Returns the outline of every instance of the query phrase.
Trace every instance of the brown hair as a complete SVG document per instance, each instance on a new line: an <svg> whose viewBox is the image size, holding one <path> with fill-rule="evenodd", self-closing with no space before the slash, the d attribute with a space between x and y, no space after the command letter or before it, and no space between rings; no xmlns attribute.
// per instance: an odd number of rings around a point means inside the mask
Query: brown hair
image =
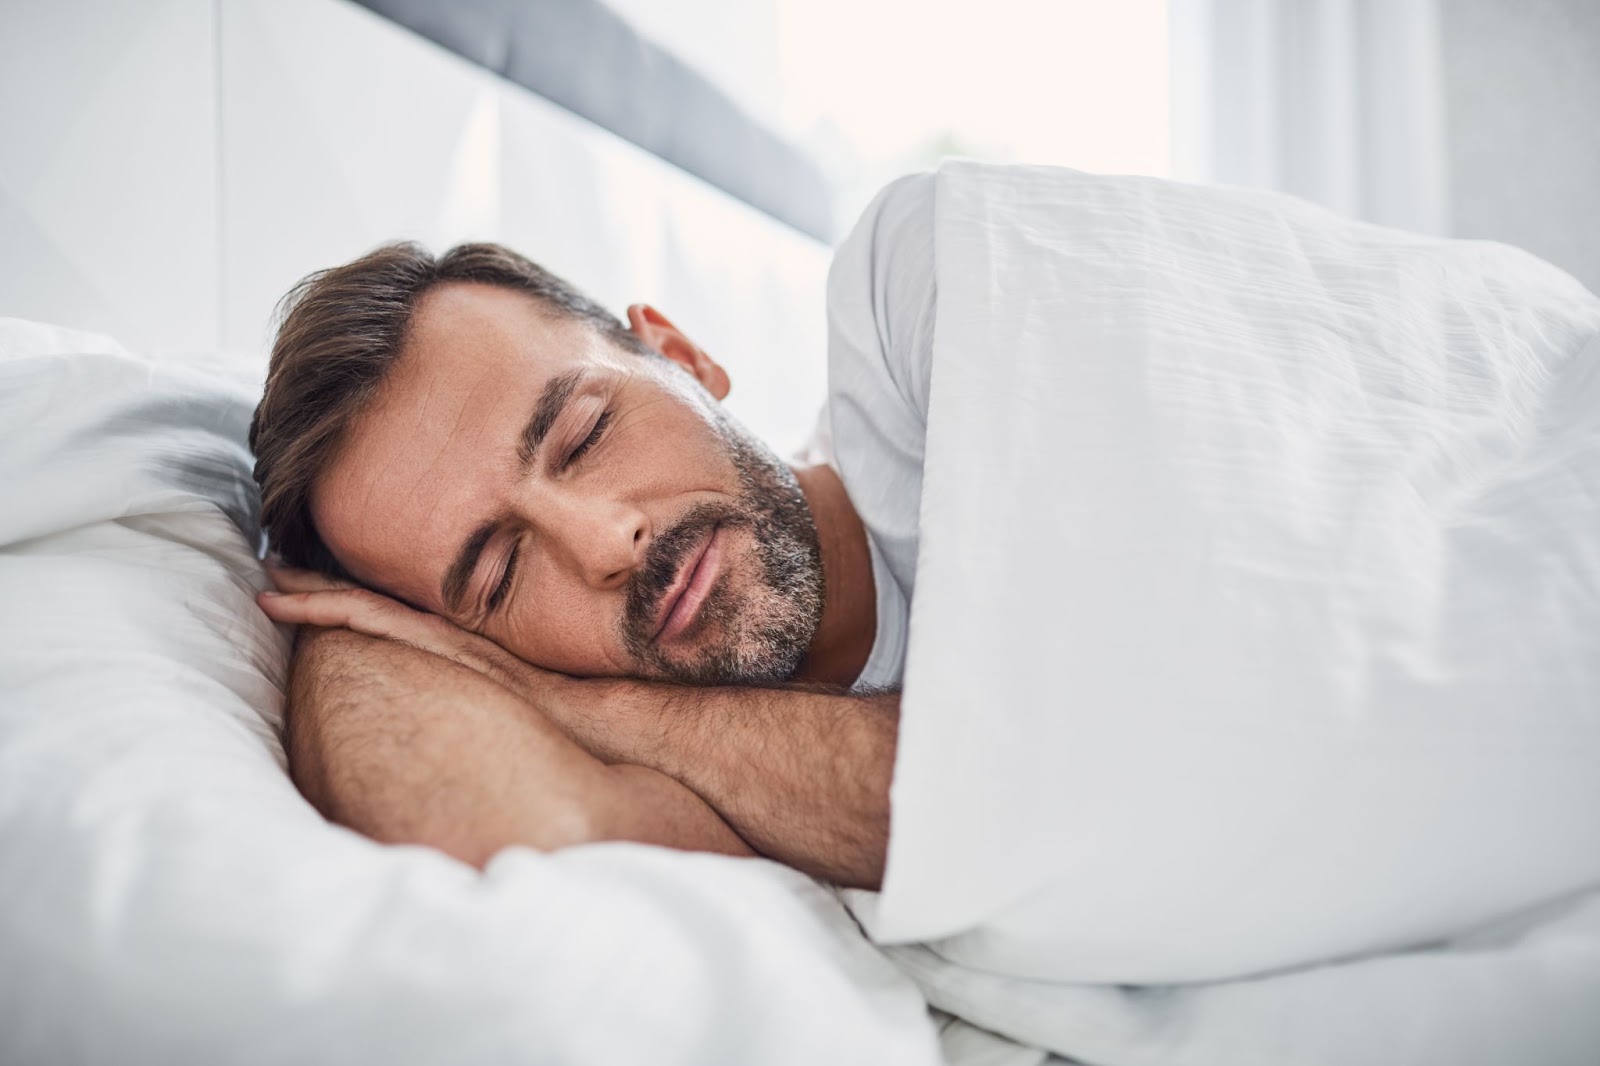
<svg viewBox="0 0 1600 1066"><path fill-rule="evenodd" d="M479 282L528 293L553 314L585 322L618 347L641 355L654 353L613 315L569 284L519 254L493 243L462 244L438 259L417 243L389 243L352 262L308 275L285 296L279 307L280 324L271 355L265 388L248 433L255 460L254 477L261 490L261 520L271 547L289 564L349 577L317 532L310 510L311 488L331 459L353 417L365 407L404 348L411 316L420 298L432 287L447 282Z"/></svg>

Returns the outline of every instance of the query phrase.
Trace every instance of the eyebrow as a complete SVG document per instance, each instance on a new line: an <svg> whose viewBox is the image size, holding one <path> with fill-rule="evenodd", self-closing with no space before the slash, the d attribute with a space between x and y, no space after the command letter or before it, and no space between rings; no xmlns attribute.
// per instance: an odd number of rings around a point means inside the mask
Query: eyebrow
<svg viewBox="0 0 1600 1066"><path fill-rule="evenodd" d="M547 382L518 438L517 456L520 469L525 472L535 459L539 449L585 375L583 370L575 369L553 377ZM441 586L442 599L450 611L458 612L468 584L489 541L502 522L497 518L483 522L466 538L444 577Z"/></svg>

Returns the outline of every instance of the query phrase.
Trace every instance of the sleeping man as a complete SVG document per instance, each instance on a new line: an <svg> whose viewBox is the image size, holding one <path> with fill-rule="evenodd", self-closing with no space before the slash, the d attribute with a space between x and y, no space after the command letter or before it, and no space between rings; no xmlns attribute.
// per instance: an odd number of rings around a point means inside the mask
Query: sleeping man
<svg viewBox="0 0 1600 1066"><path fill-rule="evenodd" d="M306 570L275 574L284 593L261 598L272 618L324 627L301 635L291 698L291 746L297 783L331 816L380 839L429 842L479 864L508 843L548 848L610 838L748 855L751 848L843 885L877 886L884 866L906 607L901 582L915 556L917 390L924 382L933 297L927 226L931 177L919 177L885 198L874 256L898 363L861 398L863 424L837 427L842 446L871 449L883 526L871 536L838 474L826 464L791 467L720 407L731 383L717 363L650 306L629 307L627 327L563 281L498 245L464 245L437 259L415 246L394 245L308 279L292 295L252 434L266 526L282 559ZM310 570L350 579L371 591L342 590Z"/></svg>
<svg viewBox="0 0 1600 1066"><path fill-rule="evenodd" d="M829 279L829 398L813 462L789 464L726 413L727 373L655 308L630 306L626 325L531 262L497 245L464 245L440 257L400 244L308 278L290 295L251 435L264 524L283 563L261 605L274 620L302 624L288 699L294 780L325 815L381 840L428 843L479 866L513 843L548 849L607 839L774 859L858 892L852 906L880 940L942 941L944 956L994 972L1096 983L1213 980L1430 942L1600 882L1595 693L1600 691L1600 301L1558 271L1509 248L1422 238L1350 222L1287 198L1052 170L952 164L886 188L838 250Z"/></svg>

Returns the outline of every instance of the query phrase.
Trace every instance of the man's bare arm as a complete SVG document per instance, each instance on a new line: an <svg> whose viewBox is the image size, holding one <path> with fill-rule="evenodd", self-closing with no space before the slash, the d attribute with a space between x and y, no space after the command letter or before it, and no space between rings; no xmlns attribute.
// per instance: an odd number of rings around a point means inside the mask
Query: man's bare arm
<svg viewBox="0 0 1600 1066"><path fill-rule="evenodd" d="M746 856L751 850L701 798L666 774L638 766L609 766L582 749L521 697L479 673L410 645L338 629L306 628L301 633L293 665L287 738L294 783L327 817L381 841L425 843L480 867L504 845L523 844L546 850L597 840L627 840Z"/></svg>
<svg viewBox="0 0 1600 1066"><path fill-rule="evenodd" d="M657 773L689 787L759 852L838 884L875 887L881 883L888 839L889 797L898 724L899 696L859 697L804 689L698 688L623 679L580 680L535 668L484 638L374 592L299 571L274 571L275 581L295 591L262 600L263 609L282 622L343 627L416 645L494 681L546 715L586 749L621 773Z"/></svg>
<svg viewBox="0 0 1600 1066"><path fill-rule="evenodd" d="M860 697L804 689L701 688L628 680L571 681L549 705L550 717L603 760L648 766L681 781L706 800L740 835L760 852L833 883L856 887L880 887L887 850L890 789L898 728L899 695Z"/></svg>

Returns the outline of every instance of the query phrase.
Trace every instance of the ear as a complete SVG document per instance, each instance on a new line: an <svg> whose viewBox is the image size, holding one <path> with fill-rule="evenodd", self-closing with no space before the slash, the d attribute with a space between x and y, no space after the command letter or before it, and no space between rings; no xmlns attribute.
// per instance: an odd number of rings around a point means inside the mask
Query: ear
<svg viewBox="0 0 1600 1066"><path fill-rule="evenodd" d="M725 399L732 385L725 370L685 336L661 313L647 304L634 304L627 309L629 330L648 345L685 369L718 401Z"/></svg>

